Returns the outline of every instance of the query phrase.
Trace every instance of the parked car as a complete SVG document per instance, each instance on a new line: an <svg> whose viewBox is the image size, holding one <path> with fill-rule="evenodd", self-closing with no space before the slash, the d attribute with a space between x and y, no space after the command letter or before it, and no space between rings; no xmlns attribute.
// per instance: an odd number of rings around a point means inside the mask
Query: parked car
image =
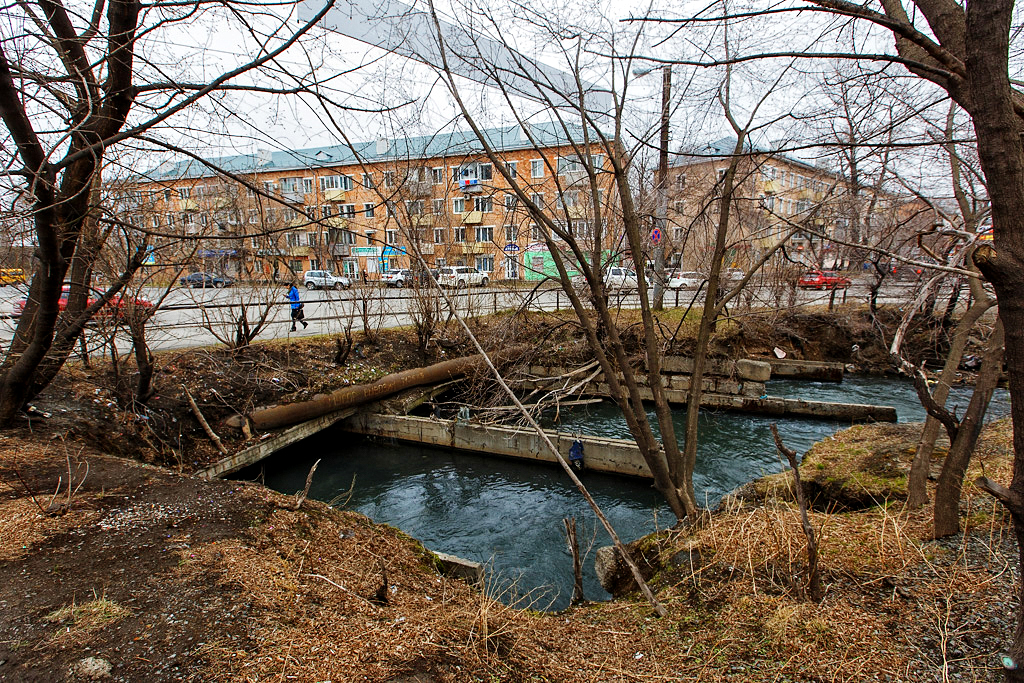
<svg viewBox="0 0 1024 683"><path fill-rule="evenodd" d="M477 286L486 287L489 283L489 278L487 273L478 271L475 267L461 266L446 266L439 268L437 276L438 285L449 287L458 287Z"/></svg>
<svg viewBox="0 0 1024 683"><path fill-rule="evenodd" d="M154 304L144 297L125 297L121 295L114 295L95 315L96 319L124 319L132 308L138 309L151 310ZM63 312L68 304L71 286L65 283L62 287L62 292L58 302L59 311ZM11 316L18 319L23 313L28 301L28 297L23 297L13 304ZM102 293L90 287L86 306L92 306L101 297Z"/></svg>
<svg viewBox="0 0 1024 683"><path fill-rule="evenodd" d="M700 287L708 279L700 273L691 271L689 272L673 271L668 277L667 287L671 289L694 289Z"/></svg>
<svg viewBox="0 0 1024 683"><path fill-rule="evenodd" d="M721 272L721 277L723 281L731 283L739 283L745 276L743 269L733 268L729 268Z"/></svg>
<svg viewBox="0 0 1024 683"><path fill-rule="evenodd" d="M303 279L305 286L308 290L325 289L346 289L352 286L351 280L347 277L334 275L331 271L323 270L309 270L304 273Z"/></svg>
<svg viewBox="0 0 1024 683"><path fill-rule="evenodd" d="M412 285L414 275L410 269L391 269L382 274L380 281L390 287L402 288L408 285Z"/></svg>
<svg viewBox="0 0 1024 683"><path fill-rule="evenodd" d="M635 272L629 268L618 266L613 266L606 269L604 276L604 280L606 288L611 289L636 289L638 285L637 276Z"/></svg>
<svg viewBox="0 0 1024 683"><path fill-rule="evenodd" d="M194 288L204 288L209 287L220 288L230 286L235 282L232 278L205 272L195 272L181 278L180 282L182 286L188 286Z"/></svg>
<svg viewBox="0 0 1024 683"><path fill-rule="evenodd" d="M843 289L851 285L851 280L834 271L813 270L807 272L801 276L798 282L799 287L807 289Z"/></svg>

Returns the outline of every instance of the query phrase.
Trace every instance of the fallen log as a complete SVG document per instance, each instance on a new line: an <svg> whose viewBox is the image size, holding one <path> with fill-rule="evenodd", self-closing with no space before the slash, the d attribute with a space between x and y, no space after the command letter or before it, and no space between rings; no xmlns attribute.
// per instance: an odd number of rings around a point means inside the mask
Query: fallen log
<svg viewBox="0 0 1024 683"><path fill-rule="evenodd" d="M371 383L346 387L325 396L320 396L308 401L258 408L245 416L239 414L224 421L229 426L240 429L247 424L254 430L267 431L303 422L351 407L375 401L403 390L422 385L439 383L458 378L478 369L486 369L486 364L481 354L446 361L422 368L416 368L388 375ZM515 357L526 351L527 347L516 346L491 355L494 362L502 362Z"/></svg>

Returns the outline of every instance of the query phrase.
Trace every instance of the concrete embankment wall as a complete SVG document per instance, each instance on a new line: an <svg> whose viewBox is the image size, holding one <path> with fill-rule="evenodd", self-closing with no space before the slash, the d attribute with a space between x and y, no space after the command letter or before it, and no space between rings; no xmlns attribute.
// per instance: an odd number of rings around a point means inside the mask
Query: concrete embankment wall
<svg viewBox="0 0 1024 683"><path fill-rule="evenodd" d="M764 383L745 380L738 378L710 377L703 379L702 407L775 416L808 417L846 421L868 421L897 422L897 413L894 407L862 404L822 402L766 396ZM662 379L666 398L670 404L683 405L687 404L690 379L689 375L663 375ZM521 381L520 385L528 388L551 389L554 375L564 374L564 369L533 366L530 371L543 377L535 379ZM609 396L610 387L598 377L585 386L581 393L590 395ZM650 401L654 398L650 387L641 384L638 388L642 400Z"/></svg>
<svg viewBox="0 0 1024 683"><path fill-rule="evenodd" d="M795 360L787 359L769 359L766 361L770 364L772 377L778 379L804 379L809 380L841 382L846 368L842 363Z"/></svg>
<svg viewBox="0 0 1024 683"><path fill-rule="evenodd" d="M416 443L555 464L557 460L535 432L517 428L478 424L430 418L360 413L340 423L339 427L347 431ZM584 462L587 470L651 478L651 473L634 441L590 436L579 437L584 447ZM547 435L566 459L575 436L571 434L546 430Z"/></svg>

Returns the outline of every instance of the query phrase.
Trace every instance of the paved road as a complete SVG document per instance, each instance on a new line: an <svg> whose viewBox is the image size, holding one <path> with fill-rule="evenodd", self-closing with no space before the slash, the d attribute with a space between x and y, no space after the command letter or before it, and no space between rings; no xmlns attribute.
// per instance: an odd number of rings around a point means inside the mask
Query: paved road
<svg viewBox="0 0 1024 683"><path fill-rule="evenodd" d="M243 310L251 327L266 313L266 323L258 338L263 339L341 333L350 323L353 330L361 330L367 325L381 329L412 324L423 301L413 290L358 286L350 290L302 292L308 329L290 333L290 311L284 288L238 286L225 289L172 289L165 297L149 326L148 340L153 351L221 344L232 338ZM568 307L568 299L560 289L548 288L536 290L526 287L512 288L494 286L469 290L446 290L461 314L468 316L528 306L530 310L554 310ZM0 345L9 344L16 321L8 317L13 303L24 295L24 288L7 286L0 289ZM770 287L757 287L740 296L753 307L789 307L789 292L774 293ZM665 299L666 307L697 307L703 304L703 293L692 290L668 290ZM883 289L879 302L887 304L909 301L915 290L915 283L895 283ZM792 305L798 306L827 304L831 293L799 290ZM845 292L836 292L836 302L867 302L868 290L865 283L856 283ZM613 292L610 301L624 308L637 308L639 301L635 293ZM100 347L112 332L98 324L88 335L90 346ZM154 301L165 295L162 290L146 289L141 294ZM120 333L117 347L125 352L130 346ZM442 302L443 317L447 317L447 310Z"/></svg>

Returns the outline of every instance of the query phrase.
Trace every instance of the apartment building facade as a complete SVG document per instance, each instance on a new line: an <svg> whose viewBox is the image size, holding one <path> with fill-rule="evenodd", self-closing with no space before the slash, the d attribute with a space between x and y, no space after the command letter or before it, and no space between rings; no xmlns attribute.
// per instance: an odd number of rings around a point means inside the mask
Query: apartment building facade
<svg viewBox="0 0 1024 683"><path fill-rule="evenodd" d="M737 165L724 267L747 269L792 230L793 234L785 242L787 260L808 267L844 268L857 266L867 247L883 243L893 248L909 248L907 236L934 219L922 201L871 187L855 187L842 175L779 153L747 147ZM708 272L719 217L722 182L735 153L736 139L723 138L690 155L683 155L669 169L667 262L678 268Z"/></svg>
<svg viewBox="0 0 1024 683"><path fill-rule="evenodd" d="M484 131L491 148L497 152L503 169L496 169L474 134L461 132L307 149L169 163L133 180L124 206L133 224L161 235L182 235L177 239L159 237L148 264L152 269L181 267L210 270L245 279L286 280L309 269L329 269L356 279L376 280L388 269L414 266L420 254L428 266L469 265L489 274L492 280L536 280L555 273L544 237L544 228L532 219L505 174L517 182L526 196L575 234L586 235L599 209L607 222L613 213L594 207L578 143L583 139L554 126L534 125L527 130L517 126ZM597 169L607 161L598 153L589 158ZM597 198L603 208L605 191Z"/></svg>

